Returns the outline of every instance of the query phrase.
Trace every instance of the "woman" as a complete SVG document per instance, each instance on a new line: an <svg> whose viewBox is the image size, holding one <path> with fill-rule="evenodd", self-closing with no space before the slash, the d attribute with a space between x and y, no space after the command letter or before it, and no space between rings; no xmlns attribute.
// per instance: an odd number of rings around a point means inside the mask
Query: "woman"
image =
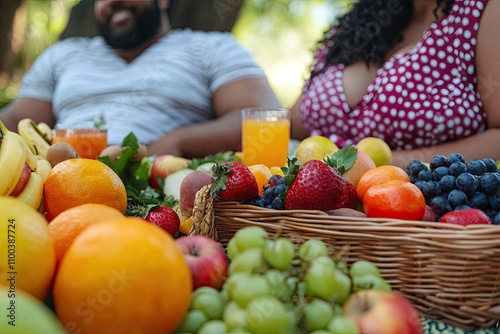
<svg viewBox="0 0 500 334"><path fill-rule="evenodd" d="M403 167L411 160L416 159L429 162L432 157L438 154L462 153L467 160L487 158L500 159L500 86L500 25L496 23L500 10L500 1L476 0L359 0L325 36L316 55L310 78L306 81L302 96L292 108L294 118L303 121L293 123L292 136L298 140L313 134L327 136L339 146L354 145L364 137L375 136L385 140L393 150L393 164Z"/></svg>

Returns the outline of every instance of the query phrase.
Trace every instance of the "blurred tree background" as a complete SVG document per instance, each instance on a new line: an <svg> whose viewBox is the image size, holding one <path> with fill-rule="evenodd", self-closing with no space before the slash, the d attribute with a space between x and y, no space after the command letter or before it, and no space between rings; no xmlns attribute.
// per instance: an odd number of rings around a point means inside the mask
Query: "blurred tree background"
<svg viewBox="0 0 500 334"><path fill-rule="evenodd" d="M236 38L249 50L264 69L272 86L284 107L290 107L299 95L313 58L313 52L317 42L339 14L343 12L350 0L174 0L172 6L172 22L175 27L189 26L194 29L215 30L231 30ZM91 35L95 32L92 23L72 14L72 24L68 25L68 20L71 9L77 4L82 7L79 0L0 0L0 107L8 103L17 94L22 76L30 67L35 58L48 46L58 40L62 33L65 37L74 35L75 28L83 34ZM93 0L82 0L90 3Z"/></svg>

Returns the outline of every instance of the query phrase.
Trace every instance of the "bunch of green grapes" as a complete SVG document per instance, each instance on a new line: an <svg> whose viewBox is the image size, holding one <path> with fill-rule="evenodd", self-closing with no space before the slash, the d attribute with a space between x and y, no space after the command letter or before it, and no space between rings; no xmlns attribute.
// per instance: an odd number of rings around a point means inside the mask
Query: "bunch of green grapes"
<svg viewBox="0 0 500 334"><path fill-rule="evenodd" d="M360 333L354 321L342 314L342 306L353 293L365 289L372 289L390 291L390 286L380 275L378 268L369 261L356 261L349 270L345 263L330 256L327 247L322 241L315 239L308 240L296 248L292 242L286 238L269 239L266 231L259 227L253 226L240 229L227 245L228 256L231 261L228 277L221 291L206 287L200 288L193 292L189 311L176 333L194 333L198 334L215 333Z"/></svg>

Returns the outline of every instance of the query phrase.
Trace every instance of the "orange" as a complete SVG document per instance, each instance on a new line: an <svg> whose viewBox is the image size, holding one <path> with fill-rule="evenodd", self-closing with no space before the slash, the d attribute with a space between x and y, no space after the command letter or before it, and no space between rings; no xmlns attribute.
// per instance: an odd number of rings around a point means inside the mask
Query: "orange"
<svg viewBox="0 0 500 334"><path fill-rule="evenodd" d="M409 177L404 170L398 167L390 165L384 165L369 170L364 173L359 180L356 188L357 196L363 203L363 199L367 191L370 187L374 185L383 183L387 181L394 180L410 181Z"/></svg>
<svg viewBox="0 0 500 334"><path fill-rule="evenodd" d="M263 186L268 183L269 179L272 175L271 171L270 170L266 165L262 164L257 164L255 165L247 166L254 175L258 184L259 192L259 196L261 196L264 192Z"/></svg>
<svg viewBox="0 0 500 334"><path fill-rule="evenodd" d="M139 218L125 217L115 220L110 220L90 226L77 237L62 260L54 282L53 295L56 312L60 320L70 333L170 333L175 330L188 310L192 286L190 270L171 236L160 228Z"/></svg>
<svg viewBox="0 0 500 334"><path fill-rule="evenodd" d="M80 158L66 160L57 164L48 175L44 183L44 204L46 212L46 218L50 221L63 211L76 206L87 203L99 203L110 206L123 213L125 212L127 205L127 197L125 187L119 176L109 167L100 161Z"/></svg>
<svg viewBox="0 0 500 334"><path fill-rule="evenodd" d="M419 188L410 182L399 180L392 180L380 184L374 185L368 189L364 197L363 205L365 213L367 217L386 218L392 218L406 220L421 220L425 212L425 200L423 195Z"/></svg>
<svg viewBox="0 0 500 334"><path fill-rule="evenodd" d="M69 247L80 233L90 225L110 219L115 219L122 218L123 214L116 209L103 204L87 203L65 210L54 218L50 223L48 227L50 233L54 241L56 260L56 266L57 266Z"/></svg>
<svg viewBox="0 0 500 334"><path fill-rule="evenodd" d="M277 175L284 176L284 174L280 167L276 166L272 166L270 169L271 174L273 175Z"/></svg>
<svg viewBox="0 0 500 334"><path fill-rule="evenodd" d="M179 228L178 230L179 232L188 235L192 227L193 223L193 217L191 216L189 217L184 217L181 219L181 223Z"/></svg>
<svg viewBox="0 0 500 334"><path fill-rule="evenodd" d="M0 263L0 285L5 286L10 290L13 284L14 289L23 290L43 301L47 294L54 275L55 265L55 257L53 241L48 231L47 222L41 213L19 200L12 197L0 197L0 220L2 227L0 231L0 245L3 259Z"/></svg>

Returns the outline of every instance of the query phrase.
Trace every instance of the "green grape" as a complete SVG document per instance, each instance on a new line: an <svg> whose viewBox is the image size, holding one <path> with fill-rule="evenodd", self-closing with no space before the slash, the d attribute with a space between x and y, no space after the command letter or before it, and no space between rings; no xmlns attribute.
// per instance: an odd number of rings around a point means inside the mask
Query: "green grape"
<svg viewBox="0 0 500 334"><path fill-rule="evenodd" d="M220 292L214 288L206 286L205 286L197 288L195 291L193 291L190 297L190 302L192 303L193 300L198 296L202 294L209 294L218 295Z"/></svg>
<svg viewBox="0 0 500 334"><path fill-rule="evenodd" d="M225 302L219 291L213 289L215 293L207 289L203 291L199 292L192 298L191 303L191 310L200 310L206 315L209 320L216 319L221 319L223 310L225 305Z"/></svg>
<svg viewBox="0 0 500 334"><path fill-rule="evenodd" d="M263 228L256 226L250 226L241 229L236 232L233 237L236 246L238 251L241 252L253 248L261 248L265 246L267 237L267 232Z"/></svg>
<svg viewBox="0 0 500 334"><path fill-rule="evenodd" d="M342 306L337 303L334 303L333 308L334 306L334 314L337 315L341 315L343 312Z"/></svg>
<svg viewBox="0 0 500 334"><path fill-rule="evenodd" d="M213 333L221 334L225 334L227 333L227 329L226 325L223 321L219 320L211 320L200 326L202 327L198 330L197 334L215 334Z"/></svg>
<svg viewBox="0 0 500 334"><path fill-rule="evenodd" d="M320 240L316 239L310 239L303 243L299 248L299 258L304 261L309 261L318 257L323 256L328 256L328 250L324 242Z"/></svg>
<svg viewBox="0 0 500 334"><path fill-rule="evenodd" d="M271 269L266 272L265 275L270 285L271 290L271 294L281 300L285 301L291 299L293 293L293 289L288 284L284 284L285 277L285 273L275 269Z"/></svg>
<svg viewBox="0 0 500 334"><path fill-rule="evenodd" d="M338 270L340 270L345 273L349 273L349 271L347 267L347 265L345 261L338 261L337 263L336 261L336 266Z"/></svg>
<svg viewBox="0 0 500 334"><path fill-rule="evenodd" d="M228 276L223 286L223 291L224 289L227 295L229 299L230 297L231 299L232 292L238 281L250 276L250 274L243 272L236 272Z"/></svg>
<svg viewBox="0 0 500 334"><path fill-rule="evenodd" d="M231 261L239 254L239 251L236 245L236 242L234 238L232 238L228 243L226 248L228 257Z"/></svg>
<svg viewBox="0 0 500 334"><path fill-rule="evenodd" d="M226 303L229 301L229 297L226 288L227 290L227 286L226 285L222 285L224 286L221 288L220 294L225 304Z"/></svg>
<svg viewBox="0 0 500 334"><path fill-rule="evenodd" d="M379 278L372 287L371 289L374 290L390 292L392 291L392 289L389 283L382 278Z"/></svg>
<svg viewBox="0 0 500 334"><path fill-rule="evenodd" d="M306 322L307 328L311 331L325 329L334 315L334 311L332 306L326 301L316 298L304 306L304 314Z"/></svg>
<svg viewBox="0 0 500 334"><path fill-rule="evenodd" d="M335 290L333 298L337 304L343 305L347 300L351 294L352 284L351 278L341 271L337 269L335 270L334 281L331 283L335 286Z"/></svg>
<svg viewBox="0 0 500 334"><path fill-rule="evenodd" d="M327 327L327 329L333 333L334 334L359 334L360 332L359 328L355 322L351 319L345 316L341 315L337 315L332 318Z"/></svg>
<svg viewBox="0 0 500 334"><path fill-rule="evenodd" d="M383 289L389 289L390 292L390 286L381 277L375 276L371 274L367 274L363 276L354 277L352 281L353 281L353 292L372 289L377 290L388 291Z"/></svg>
<svg viewBox="0 0 500 334"><path fill-rule="evenodd" d="M288 333L297 333L297 327L299 319L300 307L292 305L287 307L286 308L289 320L289 326L287 332Z"/></svg>
<svg viewBox="0 0 500 334"><path fill-rule="evenodd" d="M380 273L378 268L372 263L368 261L364 260L360 260L355 262L351 265L350 272L351 277L355 277L364 276L368 274L372 274L372 275L380 277Z"/></svg>
<svg viewBox="0 0 500 334"><path fill-rule="evenodd" d="M227 334L252 334L247 328L243 327L238 327L240 328L234 328L228 331Z"/></svg>
<svg viewBox="0 0 500 334"><path fill-rule="evenodd" d="M237 303L231 300L226 306L224 310L222 319L226 324L228 330L232 330L238 328L245 328L247 324L247 313L246 309L239 307Z"/></svg>
<svg viewBox="0 0 500 334"><path fill-rule="evenodd" d="M252 275L238 281L232 291L231 297L240 307L245 308L251 300L259 296L265 295L269 295L271 291L270 285L268 281L265 277L258 275Z"/></svg>
<svg viewBox="0 0 500 334"><path fill-rule="evenodd" d="M276 241L268 240L264 248L264 259L273 267L277 269L284 270L288 269L292 262L295 254L294 246L292 242L285 238L278 238Z"/></svg>
<svg viewBox="0 0 500 334"><path fill-rule="evenodd" d="M196 333L203 324L208 321L207 317L202 311L198 310L190 310L184 317L181 323L176 330L176 333Z"/></svg>
<svg viewBox="0 0 500 334"><path fill-rule="evenodd" d="M274 333L276 334L283 333L290 327L290 318L286 308L279 300L272 296L259 296L251 301L248 305L247 309L248 313L247 319L248 327L252 333L259 334L265 334Z"/></svg>
<svg viewBox="0 0 500 334"><path fill-rule="evenodd" d="M333 295L335 291L335 285L331 283L335 280L335 262L329 257L323 256L315 259L307 271L305 278L306 291L306 295L314 297L319 297L326 300L330 299Z"/></svg>
<svg viewBox="0 0 500 334"><path fill-rule="evenodd" d="M309 333L310 334L332 334L332 332L326 329L318 329L320 330L316 330Z"/></svg>
<svg viewBox="0 0 500 334"><path fill-rule="evenodd" d="M253 248L244 251L237 255L235 259L231 263L229 267L229 276L236 272L245 272L250 274L263 267L264 266L263 253L262 255L263 250L260 248Z"/></svg>

